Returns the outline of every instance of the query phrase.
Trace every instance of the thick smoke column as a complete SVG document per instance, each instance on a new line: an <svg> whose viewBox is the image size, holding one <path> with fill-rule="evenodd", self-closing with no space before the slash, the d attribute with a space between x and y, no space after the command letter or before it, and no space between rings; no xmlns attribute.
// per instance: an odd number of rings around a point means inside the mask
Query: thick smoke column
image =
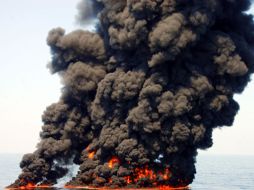
<svg viewBox="0 0 254 190"><path fill-rule="evenodd" d="M132 186L136 187L165 185L178 186L188 185L193 181L195 173L195 159L198 149L205 149L212 146L212 132L215 127L231 126L239 107L233 96L237 93L241 93L250 79L250 75L254 70L254 32L253 17L244 13L250 6L250 0L93 0L88 3L84 0L79 6L81 11L78 18L82 20L97 13L100 21L96 33L80 30L66 34L63 29L57 28L50 31L47 40L52 52L51 72L60 74L64 86L59 102L48 107L42 117L43 122L41 140L34 153L25 155L20 165L22 172L13 186L21 186L29 183L38 184L53 184L67 172L64 165L73 162L80 165L80 172L68 184L73 185L109 186L113 187ZM93 12L82 11L88 5L92 8Z"/></svg>

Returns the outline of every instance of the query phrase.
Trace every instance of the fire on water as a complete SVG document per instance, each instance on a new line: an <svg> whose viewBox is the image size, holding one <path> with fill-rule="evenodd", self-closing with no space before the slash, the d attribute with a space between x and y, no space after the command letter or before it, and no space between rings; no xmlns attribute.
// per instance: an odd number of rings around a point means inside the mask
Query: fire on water
<svg viewBox="0 0 254 190"><path fill-rule="evenodd" d="M17 187L11 188L5 188L5 190L25 190L40 189L49 189L53 188L52 186L48 185L35 185L31 183L29 183L25 186L21 186L16 188Z"/></svg>
<svg viewBox="0 0 254 190"><path fill-rule="evenodd" d="M100 187L82 186L65 186L62 188L57 188L52 186L44 185L34 185L29 183L28 185L19 187L20 188L7 188L4 190L37 190L50 189L55 190L60 189L58 190L76 189L93 190L189 190L189 188L188 186L184 187L177 187L163 186L147 188L116 188Z"/></svg>
<svg viewBox="0 0 254 190"><path fill-rule="evenodd" d="M124 179L125 179L127 184L130 185L130 184L134 185L140 180L144 178L146 178L153 181L153 187L148 187L138 188L127 186L128 187L117 188L103 187L83 186L70 185L66 185L63 187L55 187L51 185L40 184L40 185L29 182L28 184L24 186L14 187L9 187L4 190L41 190L45 189L58 190L76 189L93 190L187 190L190 188L187 186L178 187L174 187L167 185L159 185L156 180L159 175L163 180L169 180L171 176L171 172L170 172L169 168L165 168L164 171L159 172L157 173L155 172L147 166L146 166L142 168L135 168L134 171L134 176L125 176ZM120 161L118 157L114 156L108 161L108 166L111 170L112 169L116 166L114 165L120 164ZM92 160L95 154L95 151L89 151L89 153L88 157ZM112 179L110 177L109 182L112 183ZM88 147L87 150L89 150Z"/></svg>

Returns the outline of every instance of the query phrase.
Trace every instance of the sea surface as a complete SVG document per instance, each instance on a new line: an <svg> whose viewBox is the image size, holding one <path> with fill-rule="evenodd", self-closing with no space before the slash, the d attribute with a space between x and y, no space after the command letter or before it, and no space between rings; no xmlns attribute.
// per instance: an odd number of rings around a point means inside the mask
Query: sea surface
<svg viewBox="0 0 254 190"><path fill-rule="evenodd" d="M192 190L242 190L254 190L254 156L228 156L222 155L199 155L197 158L197 165L196 163L197 173L194 182L190 186ZM15 179L20 171L19 167L19 163L23 155L17 154L0 154L0 188L1 190L15 180Z"/></svg>

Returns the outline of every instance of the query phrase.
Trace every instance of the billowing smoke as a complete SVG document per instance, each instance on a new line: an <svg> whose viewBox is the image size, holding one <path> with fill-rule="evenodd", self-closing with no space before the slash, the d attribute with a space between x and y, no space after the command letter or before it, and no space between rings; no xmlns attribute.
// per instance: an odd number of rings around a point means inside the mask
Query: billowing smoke
<svg viewBox="0 0 254 190"><path fill-rule="evenodd" d="M59 74L64 85L60 100L47 108L42 117L44 123L40 134L41 140L34 153L25 155L20 164L22 171L17 180L12 186L23 186L29 183L38 184L53 184L68 172L65 165L71 162L80 165L78 175L67 184L74 185L109 186L114 187L132 186L139 187L164 185L183 186L190 184L193 180L196 172L194 164L198 149L206 149L212 146L212 132L215 127L231 126L240 106L234 99L234 94L242 92L254 70L254 28L252 16L245 13L251 4L249 0L95 0L87 2L83 0L80 6L79 19L84 23L86 18L98 13L99 22L96 33L80 30L66 34L63 28L57 28L50 31L47 40L52 52L51 72Z"/></svg>
<svg viewBox="0 0 254 190"><path fill-rule="evenodd" d="M77 22L82 25L90 24L96 17L99 11L99 10L103 7L99 6L103 4L100 4L100 1L90 0L82 0L77 6L78 11L78 15L76 17Z"/></svg>

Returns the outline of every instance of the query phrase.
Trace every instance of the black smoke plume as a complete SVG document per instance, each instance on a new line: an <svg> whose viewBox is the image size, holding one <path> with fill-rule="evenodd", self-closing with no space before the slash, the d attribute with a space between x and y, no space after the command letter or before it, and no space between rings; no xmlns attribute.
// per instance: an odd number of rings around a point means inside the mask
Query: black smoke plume
<svg viewBox="0 0 254 190"><path fill-rule="evenodd" d="M71 163L81 165L78 174L67 184L74 185L109 186L114 187L133 186L138 187L168 185L175 186L185 186L192 182L196 172L194 164L198 149L206 149L212 146L212 132L215 127L231 126L240 106L234 99L234 95L242 92L250 79L250 75L254 70L254 32L253 17L246 13L252 3L248 0L96 0L87 2L83 0L79 6L80 11L79 20L83 21L97 13L99 21L96 32L77 30L68 34L61 27L50 31L47 40L52 52L51 71L59 74L64 85L59 102L53 104L47 108L42 117L44 123L40 134L41 140L34 153L25 155L20 164L22 172L12 186L23 186L29 183L38 184L53 184L67 172L65 165Z"/></svg>

